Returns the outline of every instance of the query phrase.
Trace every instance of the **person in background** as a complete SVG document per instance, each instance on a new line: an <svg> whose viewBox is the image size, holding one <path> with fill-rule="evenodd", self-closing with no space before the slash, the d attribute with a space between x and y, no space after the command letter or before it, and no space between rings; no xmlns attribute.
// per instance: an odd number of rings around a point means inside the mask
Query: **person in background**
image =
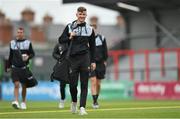
<svg viewBox="0 0 180 119"><path fill-rule="evenodd" d="M101 80L105 78L105 76L107 61L108 56L106 40L104 36L99 34L98 32L97 34L97 19L96 17L92 17L91 20L91 25L93 28L95 32L95 42L96 48L95 57L96 69L90 72L91 86L91 92L93 100L92 108L93 107L95 109L99 108L98 99L100 92L101 84Z"/></svg>
<svg viewBox="0 0 180 119"><path fill-rule="evenodd" d="M65 56L65 52L63 48L64 48L62 44L58 43L57 43L54 48L53 53L53 58L57 60L57 61L61 61ZM61 98L59 104L59 106L57 106L61 109L65 107L64 106L66 95L65 91L66 85L67 84L63 81L60 81L60 92Z"/></svg>
<svg viewBox="0 0 180 119"><path fill-rule="evenodd" d="M24 73L21 71L27 67L28 67L29 61L30 59L34 57L35 54L33 49L31 41L25 38L24 35L24 29L22 28L18 28L17 32L17 36L16 39L15 39L10 42L10 46L9 61L11 68L11 75L14 85L14 98L15 98L13 102L12 101L12 105L15 109L19 109L19 108L23 109L27 109L26 102L26 85L22 84L22 101L20 106L19 103L19 96L20 80L25 80L24 78L26 77Z"/></svg>

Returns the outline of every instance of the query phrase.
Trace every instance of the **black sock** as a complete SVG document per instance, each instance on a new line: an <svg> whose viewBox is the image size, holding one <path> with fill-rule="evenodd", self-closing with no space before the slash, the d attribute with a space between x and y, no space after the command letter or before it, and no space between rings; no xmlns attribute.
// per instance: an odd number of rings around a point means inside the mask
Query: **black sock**
<svg viewBox="0 0 180 119"><path fill-rule="evenodd" d="M98 102L97 102L99 94L97 94L96 97L96 102L98 105Z"/></svg>
<svg viewBox="0 0 180 119"><path fill-rule="evenodd" d="M97 95L92 95L93 99L93 103L96 103L97 101Z"/></svg>
<svg viewBox="0 0 180 119"><path fill-rule="evenodd" d="M98 99L99 95L98 93L96 96L97 99L96 100Z"/></svg>

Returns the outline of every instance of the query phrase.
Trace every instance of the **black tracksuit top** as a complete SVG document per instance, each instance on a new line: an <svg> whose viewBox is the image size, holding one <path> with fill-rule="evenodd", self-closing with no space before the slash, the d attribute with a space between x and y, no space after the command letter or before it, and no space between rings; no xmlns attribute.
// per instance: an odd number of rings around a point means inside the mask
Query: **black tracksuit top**
<svg viewBox="0 0 180 119"><path fill-rule="evenodd" d="M66 51L67 52L64 48L63 50L64 46L61 44L57 43L55 46L52 54L53 58L57 60L58 61L60 61L64 59L66 55Z"/></svg>
<svg viewBox="0 0 180 119"><path fill-rule="evenodd" d="M32 46L31 42L29 40L25 39L21 40L12 40L10 43L10 48L9 59L10 65L12 65L16 67L23 67L29 63L29 59L32 59L30 58L34 57L35 54L33 49ZM26 54L29 55L29 58L26 62L23 62L22 60L21 54L22 54ZM20 54L18 50L18 46L21 52L22 53Z"/></svg>
<svg viewBox="0 0 180 119"><path fill-rule="evenodd" d="M95 56L94 58L95 52L95 35L94 31L91 26L90 26L84 22L85 23L77 24L77 22L75 21L71 23L66 26L62 34L59 38L59 43L68 43L72 40L69 40L70 32L72 32L72 31L76 33L76 36L73 37L73 39L70 55L71 56L79 55L84 54L90 52L91 59L90 57L90 59L92 63L95 62Z"/></svg>
<svg viewBox="0 0 180 119"><path fill-rule="evenodd" d="M96 49L95 55L95 59L97 62L106 61L108 57L108 51L105 37L103 35L97 34L95 39Z"/></svg>

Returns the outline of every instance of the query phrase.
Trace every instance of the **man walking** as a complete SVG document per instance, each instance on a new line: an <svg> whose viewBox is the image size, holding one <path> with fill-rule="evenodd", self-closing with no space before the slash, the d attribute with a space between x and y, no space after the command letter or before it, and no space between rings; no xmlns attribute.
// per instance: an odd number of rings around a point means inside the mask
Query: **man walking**
<svg viewBox="0 0 180 119"><path fill-rule="evenodd" d="M22 28L18 28L17 33L17 35L16 39L12 40L10 43L10 47L9 60L11 67L11 74L14 85L14 98L15 98L13 102L12 101L12 105L15 109L19 109L19 108L23 109L27 109L26 104L26 85L22 84L22 99L21 108L19 105L19 92L20 82L21 80L25 80L24 78L26 77L24 73L22 73L22 70L26 68L29 62L29 58L30 59L34 57L34 51L32 47L32 45L30 41L24 38L24 29Z"/></svg>
<svg viewBox="0 0 180 119"><path fill-rule="evenodd" d="M91 26L86 23L85 20L87 15L87 11L85 7L78 7L76 15L77 18L78 19L67 25L62 34L59 38L59 43L68 43L72 42L72 45L70 53L70 57L69 59L71 64L70 81L70 90L72 101L71 107L71 111L72 113L76 113L77 111L77 96L78 90L77 92L78 80L79 75L80 77L81 88L80 99L80 115L84 115L87 114L86 109L85 111L87 97L88 83L89 73L90 65L90 61L92 69L95 69L96 66L94 58L95 46L95 35L93 30Z"/></svg>
<svg viewBox="0 0 180 119"><path fill-rule="evenodd" d="M59 62L60 62L65 58L66 52L65 50L64 52L64 45L59 43L57 43L54 48L53 53L53 58L55 59ZM61 98L59 103L59 107L60 109L64 108L64 106L66 95L66 89L65 91L66 87L66 82L62 81L60 81L60 92Z"/></svg>
<svg viewBox="0 0 180 119"><path fill-rule="evenodd" d="M97 102L100 92L101 84L101 80L105 78L105 74L107 62L108 55L107 48L106 40L104 36L97 33L97 23L92 23L91 25L94 29L96 36L95 40L96 46L95 58L96 64L96 69L92 71L91 71L90 75L91 83L91 92L93 100L92 108L93 107L95 109L99 108L98 100Z"/></svg>

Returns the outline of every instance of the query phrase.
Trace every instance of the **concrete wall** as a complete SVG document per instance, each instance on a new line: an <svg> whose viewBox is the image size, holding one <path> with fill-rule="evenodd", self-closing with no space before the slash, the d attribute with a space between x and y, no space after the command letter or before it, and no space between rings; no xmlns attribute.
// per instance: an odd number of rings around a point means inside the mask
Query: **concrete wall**
<svg viewBox="0 0 180 119"><path fill-rule="evenodd" d="M133 49L137 50L140 49L152 49L157 48L156 41L156 36L159 35L160 37L161 42L166 39L166 42L163 43L163 47L180 47L180 46L169 37L167 37L167 33L165 33L161 30L160 29L160 34L157 34L156 31L156 25L154 24L152 16L149 13L149 11L143 11L139 13L137 13L133 12L129 14L128 13L129 25L129 35L128 35L130 39L130 48ZM160 24L170 32L178 39L180 39L180 27L179 23L180 19L180 11L176 9L171 9L169 10L165 9L167 10L162 10L156 11L158 15Z"/></svg>
<svg viewBox="0 0 180 119"><path fill-rule="evenodd" d="M149 15L147 11L144 12L136 13L134 13L130 14L129 19L130 35L129 33L130 41L130 45L131 49L136 49L134 50L143 49L152 49L156 47L156 37L155 37L156 35L155 26L150 15Z"/></svg>

